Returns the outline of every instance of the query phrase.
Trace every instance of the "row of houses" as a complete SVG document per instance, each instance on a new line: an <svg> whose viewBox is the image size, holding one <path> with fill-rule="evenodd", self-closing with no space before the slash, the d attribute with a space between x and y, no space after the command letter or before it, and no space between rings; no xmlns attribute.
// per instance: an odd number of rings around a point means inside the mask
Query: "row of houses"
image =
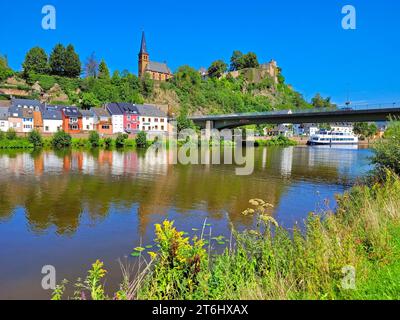
<svg viewBox="0 0 400 320"><path fill-rule="evenodd" d="M168 119L167 115L156 107L151 105L139 105L128 103L111 103L105 104L103 108L92 108L89 110L82 110L72 106L61 106L44 104L37 100L13 99L9 102L3 102L0 106L0 131L6 131L11 128L20 133L26 133L36 130L42 133L54 133L62 130L71 134L93 131L108 135L120 133L135 133L139 131L145 131L157 133L166 133L168 130Z"/></svg>

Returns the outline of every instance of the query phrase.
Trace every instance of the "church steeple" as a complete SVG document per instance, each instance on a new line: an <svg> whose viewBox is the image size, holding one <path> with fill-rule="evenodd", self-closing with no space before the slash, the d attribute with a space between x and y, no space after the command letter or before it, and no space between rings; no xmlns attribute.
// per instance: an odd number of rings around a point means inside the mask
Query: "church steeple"
<svg viewBox="0 0 400 320"><path fill-rule="evenodd" d="M143 77L145 75L147 67L149 63L149 55L147 51L147 47L145 35L145 33L143 30L141 44L139 55L139 69L138 67L139 73L139 77Z"/></svg>
<svg viewBox="0 0 400 320"><path fill-rule="evenodd" d="M145 33L143 30L142 35L141 46L139 54L148 54L147 49L146 39L145 37Z"/></svg>

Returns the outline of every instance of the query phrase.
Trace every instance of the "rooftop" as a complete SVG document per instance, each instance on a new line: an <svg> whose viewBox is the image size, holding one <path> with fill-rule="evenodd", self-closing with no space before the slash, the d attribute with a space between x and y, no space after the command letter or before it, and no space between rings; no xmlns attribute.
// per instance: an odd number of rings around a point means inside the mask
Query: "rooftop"
<svg viewBox="0 0 400 320"><path fill-rule="evenodd" d="M136 105L137 108L139 112L140 116L158 117L162 118L166 118L168 116L164 112L160 110L156 107L152 105Z"/></svg>
<svg viewBox="0 0 400 320"><path fill-rule="evenodd" d="M171 70L169 68L166 63L155 62L150 60L146 68L147 71L151 71L161 73L168 74L172 74Z"/></svg>

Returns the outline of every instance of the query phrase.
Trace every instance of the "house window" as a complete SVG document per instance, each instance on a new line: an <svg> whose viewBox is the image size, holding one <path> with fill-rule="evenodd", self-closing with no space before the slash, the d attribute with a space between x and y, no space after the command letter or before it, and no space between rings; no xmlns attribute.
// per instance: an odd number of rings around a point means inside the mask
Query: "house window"
<svg viewBox="0 0 400 320"><path fill-rule="evenodd" d="M164 131L164 126L161 126L161 130Z"/></svg>
<svg viewBox="0 0 400 320"><path fill-rule="evenodd" d="M131 116L128 115L127 118L128 121L131 121Z"/></svg>
<svg viewBox="0 0 400 320"><path fill-rule="evenodd" d="M166 119L162 118L161 117L160 122L164 123L166 121L164 120Z"/></svg>
<svg viewBox="0 0 400 320"><path fill-rule="evenodd" d="M144 125L143 127L142 125L142 131L145 131L146 130Z"/></svg>
<svg viewBox="0 0 400 320"><path fill-rule="evenodd" d="M47 126L45 126L45 131L49 131L49 127Z"/></svg>
<svg viewBox="0 0 400 320"><path fill-rule="evenodd" d="M157 122L160 120L157 118L155 118L154 121Z"/></svg>
<svg viewBox="0 0 400 320"><path fill-rule="evenodd" d="M109 130L110 126L109 128L109 125L102 125L102 129L105 130Z"/></svg>
<svg viewBox="0 0 400 320"><path fill-rule="evenodd" d="M87 124L86 129L89 130L90 128L89 124L88 126Z"/></svg>
<svg viewBox="0 0 400 320"><path fill-rule="evenodd" d="M156 130L158 130L158 126L156 124L155 129Z"/></svg>
<svg viewBox="0 0 400 320"><path fill-rule="evenodd" d="M148 122L151 122L151 118L148 118Z"/></svg>
<svg viewBox="0 0 400 320"><path fill-rule="evenodd" d="M127 126L128 129L131 129L131 125L129 123Z"/></svg>

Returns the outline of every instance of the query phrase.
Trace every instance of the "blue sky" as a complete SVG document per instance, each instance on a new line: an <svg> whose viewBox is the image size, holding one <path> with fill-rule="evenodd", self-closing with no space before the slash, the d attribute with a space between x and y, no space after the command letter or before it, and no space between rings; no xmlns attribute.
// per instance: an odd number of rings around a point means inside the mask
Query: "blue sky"
<svg viewBox="0 0 400 320"><path fill-rule="evenodd" d="M42 46L48 53L56 43L73 44L83 60L94 51L99 59L104 57L111 70L129 70L137 74L137 54L139 50L141 31L145 29L150 59L156 61L167 61L173 70L185 64L198 68L209 65L213 60L223 59L228 62L233 50L252 51L257 53L261 62L275 59L282 68L288 83L310 100L317 91L339 103L344 103L348 91L353 102L400 102L400 0L349 0L345 1L331 0L282 0L278 1L260 0L145 1L127 0L102 1L96 0L34 0L21 0L7 1L1 0L2 16L0 20L0 53L7 55L12 68L19 70L28 49L34 46ZM46 31L41 28L42 7L48 4L54 5L57 11L57 30ZM355 6L357 13L357 30L345 30L341 27L342 7L348 4Z"/></svg>

